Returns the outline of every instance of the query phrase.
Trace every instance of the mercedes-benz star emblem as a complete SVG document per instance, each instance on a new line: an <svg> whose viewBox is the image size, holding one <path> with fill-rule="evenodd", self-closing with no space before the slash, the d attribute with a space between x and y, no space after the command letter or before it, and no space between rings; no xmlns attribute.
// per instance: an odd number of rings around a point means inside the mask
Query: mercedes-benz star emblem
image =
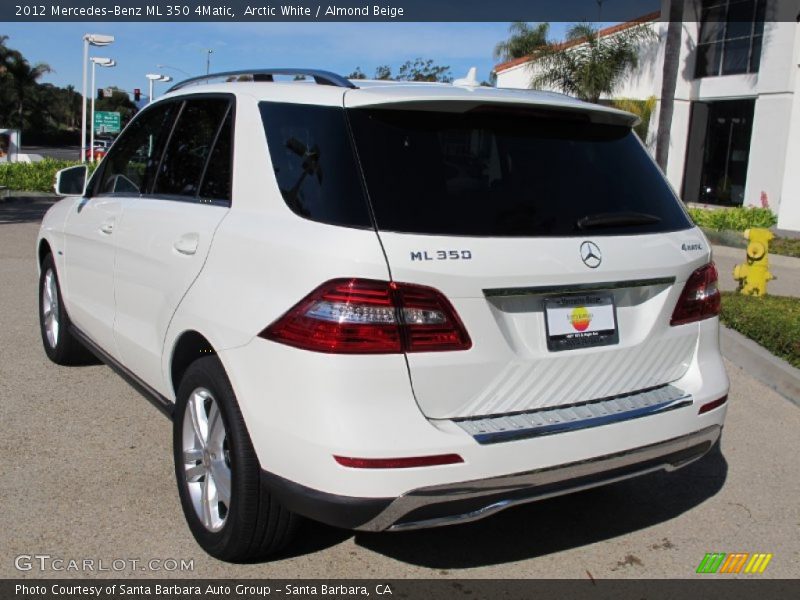
<svg viewBox="0 0 800 600"><path fill-rule="evenodd" d="M602 263L602 254L598 246L594 243L590 241L584 241L580 247L580 252L581 258L585 265L590 268L596 268Z"/></svg>

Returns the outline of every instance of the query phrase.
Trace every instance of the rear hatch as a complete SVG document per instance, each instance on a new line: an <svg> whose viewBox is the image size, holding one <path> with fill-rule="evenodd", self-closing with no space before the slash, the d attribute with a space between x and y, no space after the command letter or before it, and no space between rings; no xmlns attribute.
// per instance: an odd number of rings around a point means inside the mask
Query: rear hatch
<svg viewBox="0 0 800 600"><path fill-rule="evenodd" d="M470 350L407 353L410 375L419 407L428 418L461 418L506 414L606 398L664 385L680 378L688 370L697 343L698 325L670 327L670 318L684 283L693 271L710 260L704 238L692 225L669 186L631 130L632 116L568 101L539 105L498 103L479 99L403 102L389 99L379 103L376 93L366 90L345 95L353 137L372 209L393 280L431 286L448 296L473 342Z"/></svg>

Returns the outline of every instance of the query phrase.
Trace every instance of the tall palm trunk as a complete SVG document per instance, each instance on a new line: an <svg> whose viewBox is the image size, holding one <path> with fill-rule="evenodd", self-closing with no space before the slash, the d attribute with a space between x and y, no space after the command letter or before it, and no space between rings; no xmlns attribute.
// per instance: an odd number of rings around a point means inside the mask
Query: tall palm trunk
<svg viewBox="0 0 800 600"><path fill-rule="evenodd" d="M679 68L684 6L684 0L670 0L668 14L669 20L665 46L664 59L662 75L662 85L656 144L656 161L663 171L666 172L668 160L670 143L670 133L674 109L674 102L677 79Z"/></svg>

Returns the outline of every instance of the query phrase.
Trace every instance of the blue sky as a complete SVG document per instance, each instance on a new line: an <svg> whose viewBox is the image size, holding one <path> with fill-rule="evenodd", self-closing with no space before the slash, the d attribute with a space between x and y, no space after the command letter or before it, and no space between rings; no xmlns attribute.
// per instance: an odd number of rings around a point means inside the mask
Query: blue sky
<svg viewBox="0 0 800 600"><path fill-rule="evenodd" d="M0 23L0 34L9 35L8 46L20 50L32 63L46 62L56 71L42 79L62 87L72 83L80 91L81 76L82 35L87 32L113 34L117 41L109 48L92 48L92 55L113 57L119 63L115 69L98 69L97 87L115 86L129 91L137 87L147 94L145 74L160 71L179 80L186 77L179 69L194 74L205 74L206 48L212 48L211 70L218 71L257 67L318 67L345 74L359 66L370 77L378 65L389 64L396 70L403 61L417 57L432 58L439 64L450 65L454 76L462 76L472 66L477 66L479 79L486 79L493 65L492 52L495 43L507 37L508 23ZM552 23L551 36L562 38L567 24ZM159 63L176 69L158 69Z"/></svg>

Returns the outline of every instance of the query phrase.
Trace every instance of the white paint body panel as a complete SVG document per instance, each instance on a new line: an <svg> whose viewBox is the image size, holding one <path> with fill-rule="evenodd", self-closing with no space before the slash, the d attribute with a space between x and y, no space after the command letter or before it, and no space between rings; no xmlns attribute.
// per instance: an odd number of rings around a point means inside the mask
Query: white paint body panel
<svg viewBox="0 0 800 600"><path fill-rule="evenodd" d="M178 305L203 267L217 227L229 210L223 207L149 198L127 198L121 223L115 232L116 264L114 288L116 300L114 335L120 359L125 365L161 394L168 395L171 387L162 378L162 357L167 329Z"/></svg>

